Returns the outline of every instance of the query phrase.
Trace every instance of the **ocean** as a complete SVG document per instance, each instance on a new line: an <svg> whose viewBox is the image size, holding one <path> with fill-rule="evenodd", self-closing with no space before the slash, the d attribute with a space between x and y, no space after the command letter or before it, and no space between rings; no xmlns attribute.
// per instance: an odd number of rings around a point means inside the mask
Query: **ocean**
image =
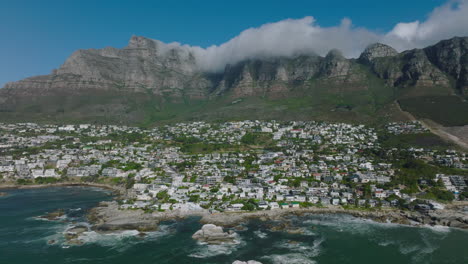
<svg viewBox="0 0 468 264"><path fill-rule="evenodd" d="M130 231L114 234L99 234L92 231L86 232L83 238L87 243L79 246L67 246L62 233L71 226L79 224L87 224L84 216L87 210L101 201L112 199L111 193L102 189L85 187L53 187L52 188L21 190L2 190L9 194L5 197L0 197L0 263L28 264L55 263L100 263L107 264L128 263L132 264L147 263L231 263L235 260L254 260L264 263L285 263L289 264L326 263L394 264L411 263L468 263L468 231L442 227L413 227L391 224L382 224L345 215L315 215L291 218L292 231L300 228L301 232L272 231L271 227L278 223L267 223L255 220L245 224L243 231L236 231L240 236L239 244L232 245L205 245L197 243L191 237L201 226L197 218L161 223L158 231L147 233L145 237L138 236L138 232ZM66 214L61 221L40 220L36 217L63 208Z"/></svg>

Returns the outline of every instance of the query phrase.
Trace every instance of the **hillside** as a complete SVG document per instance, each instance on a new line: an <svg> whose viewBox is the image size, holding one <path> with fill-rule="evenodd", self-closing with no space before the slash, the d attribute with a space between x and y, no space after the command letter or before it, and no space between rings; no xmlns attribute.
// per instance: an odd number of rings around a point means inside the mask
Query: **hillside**
<svg viewBox="0 0 468 264"><path fill-rule="evenodd" d="M78 50L69 57L62 66L48 75L32 77L16 82L8 83L0 92L0 121L92 122L109 123L125 123L149 125L154 123L187 120L265 119L311 119L355 122L374 122L405 119L394 103L396 99L402 108L421 118L428 118L447 126L467 125L468 104L465 99L468 92L468 38L452 38L423 49L416 49L399 53L391 47L378 43L369 46L358 59L347 59L337 50L332 50L324 57L313 54L298 55L294 57L257 58L226 66L223 72L205 72L199 68L197 62L191 51L154 40L135 36L130 39L128 46L122 49L111 48L84 50Z"/></svg>

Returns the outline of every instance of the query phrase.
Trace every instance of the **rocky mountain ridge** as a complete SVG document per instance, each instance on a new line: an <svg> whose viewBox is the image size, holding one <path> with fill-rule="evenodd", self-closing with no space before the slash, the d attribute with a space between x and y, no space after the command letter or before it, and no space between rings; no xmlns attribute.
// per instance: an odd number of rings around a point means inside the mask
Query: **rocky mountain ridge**
<svg viewBox="0 0 468 264"><path fill-rule="evenodd" d="M256 94L252 86L253 82L259 83L263 89L270 88L274 92L288 85L294 86L313 78L335 79L333 81L341 83L359 81L360 75L353 70L359 65L369 65L373 73L393 86L406 85L450 85L450 79L454 80L457 88L461 91L468 89L468 38L453 38L423 49L417 49L399 53L391 47L379 43L373 44L366 48L357 60L344 58L340 51L332 50L324 57L313 55L305 55L289 58L252 59L233 65L227 65L223 73L205 73L200 70L194 56L190 51L177 47L171 47L161 42L141 37L133 36L130 40L128 46L122 49L111 48L83 50L75 51L59 69L55 70L49 75L33 77L16 82L6 84L5 89L39 89L43 90L64 89L97 89L110 90L115 89L140 90L148 89L155 94L170 93L174 96L181 96L181 91L193 98L203 98L213 93L220 94L232 89L236 96Z"/></svg>
<svg viewBox="0 0 468 264"><path fill-rule="evenodd" d="M399 53L394 49L386 45L378 43L368 46L358 59L347 59L337 50L332 50L324 57L312 54L308 55L300 55L291 58L281 57L254 59L246 60L233 65L226 65L224 72L210 73L202 71L197 64L196 58L190 50L142 37L134 36L130 39L128 46L122 49L113 48L78 50L69 57L62 66L48 75L32 77L16 82L6 84L4 89L0 89L0 111L14 112L31 101L31 97L66 96L101 93L112 94L123 93L148 95L162 101L213 100L225 96L235 99L257 96L265 98L289 98L311 93L319 86L332 95L350 92L359 93L368 93L372 82L377 83L398 97L412 97L436 95L466 95L468 91L468 37L456 37L423 49L415 49Z"/></svg>

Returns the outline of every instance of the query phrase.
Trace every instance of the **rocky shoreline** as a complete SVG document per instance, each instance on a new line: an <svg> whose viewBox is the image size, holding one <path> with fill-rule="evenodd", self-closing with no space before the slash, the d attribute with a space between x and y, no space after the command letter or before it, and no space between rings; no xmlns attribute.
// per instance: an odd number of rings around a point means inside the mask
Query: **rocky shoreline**
<svg viewBox="0 0 468 264"><path fill-rule="evenodd" d="M466 229L468 229L468 207L458 210L449 209L445 210L430 211L426 213L422 213L417 211L391 210L384 210L366 211L345 209L340 207L328 207L326 208L314 208L292 209L287 209L271 211L265 211L234 213L208 214L203 216L200 222L232 227L244 222L255 218L264 221L272 220L275 221L282 221L287 217L292 215L299 216L303 216L309 214L342 214L351 215L355 217L372 220L376 222L408 225L415 226L429 225L433 226L438 225Z"/></svg>
<svg viewBox="0 0 468 264"><path fill-rule="evenodd" d="M118 203L114 201L108 202L101 202L98 206L91 209L88 213L87 218L90 223L93 224L93 229L97 231L103 231L136 230L141 232L148 231L154 231L158 229L158 224L162 221L177 220L184 219L190 216L202 216L209 214L208 210L190 211L182 211L178 210L162 212L147 213L140 209L131 209L123 210L119 209Z"/></svg>
<svg viewBox="0 0 468 264"><path fill-rule="evenodd" d="M208 210L203 209L197 210L174 210L162 212L146 212L140 209L120 209L118 202L114 200L99 203L96 207L89 210L86 216L91 225L90 230L102 233L108 233L129 230L138 230L143 236L145 232L157 231L159 223L163 221L181 220L190 217L200 217L200 223L206 225L208 224L241 231L245 222L255 219L265 222L270 221L276 223L270 226L270 231L284 231L290 233L302 232L290 224L290 216L305 216L315 214L342 214L384 223L400 224L414 226L444 226L464 229L468 229L468 202L456 202L446 205L444 209L430 210L425 212L393 209L366 210L352 209L346 209L340 206L298 208L245 212L222 212L212 213ZM74 186L81 187L96 187L111 190L116 194L125 196L125 189L115 186L100 184L76 183L60 183L44 185L0 185L0 189L25 189ZM63 215L61 210L38 217L48 220L60 220ZM66 236L71 242L75 241L82 230L74 231Z"/></svg>
<svg viewBox="0 0 468 264"><path fill-rule="evenodd" d="M0 184L0 190L23 189L37 189L57 187L94 187L109 190L113 192L117 195L125 195L125 190L123 187L114 185L95 183L90 183L82 182L84 183L76 182L59 182L61 183L41 184L22 185L14 184ZM1 197L1 191L0 194Z"/></svg>
<svg viewBox="0 0 468 264"><path fill-rule="evenodd" d="M97 206L89 211L87 217L96 231L106 232L120 230L129 230L150 231L157 230L157 226L161 221L176 220L183 219L192 216L196 216L201 217L200 222L203 224L213 224L224 227L235 227L247 221L254 219L279 221L284 220L285 217L293 215L300 216L307 214L346 214L361 218L369 219L377 222L410 225L414 226L423 225L439 225L464 229L468 229L468 202L457 202L447 205L445 209L436 210L432 210L425 212L391 209L370 210L346 209L339 206L300 208L292 208L273 210L246 212L227 212L211 213L207 210L201 210L185 211L177 210L162 212L145 213L142 209L128 210L120 210L116 201L102 202ZM0 189L29 189L59 187L95 187L113 191L115 195L120 195L125 196L126 191L123 187L113 185L94 183L87 183L66 182L60 183L37 185L0 185ZM0 191L0 196L8 195Z"/></svg>
<svg viewBox="0 0 468 264"><path fill-rule="evenodd" d="M424 212L391 209L381 210L356 210L346 209L339 206L302 208L293 208L263 211L243 212L226 212L212 213L208 210L203 209L197 210L177 210L162 212L146 212L140 209L129 209L121 210L117 201L106 201L89 210L86 215L89 225L75 225L64 231L64 237L67 245L80 245L84 243L80 236L86 232L94 231L101 234L116 233L129 230L138 230L141 236L145 236L146 232L157 231L160 223L166 221L180 220L190 217L200 217L199 222L203 225L201 229L193 234L192 238L202 243L211 244L235 244L239 241L236 231L245 231L245 223L255 219L264 222L266 228L273 232L286 232L292 234L300 234L305 232L304 228L294 224L292 216L303 217L310 215L328 215L333 214L350 215L358 218L367 219L377 222L415 226L446 226L455 228L468 229L468 202L454 203L441 210ZM53 221L63 221L64 210L58 210L38 217L38 218ZM53 244L57 241L49 241L48 244Z"/></svg>
<svg viewBox="0 0 468 264"><path fill-rule="evenodd" d="M344 214L383 223L390 223L417 226L431 225L432 226L438 225L464 229L468 229L468 203L453 204L446 209L433 211L424 212L390 209L369 211L345 209L339 206L333 207L319 208L315 207L309 208L294 208L264 211L244 212L233 212L211 213L207 210L187 211L173 210L175 211L146 213L142 210L138 209L134 210L120 210L116 201L104 202L89 211L88 218L93 225L93 229L98 231L138 230L143 232L146 231L156 230L159 223L163 221L183 219L192 216L196 216L200 217L200 223L205 224L211 224L226 228L241 228L240 225L253 219L258 219L261 221L274 221L288 223L287 218L291 216L305 216L309 214ZM288 227L287 223L276 227L274 228L280 230Z"/></svg>

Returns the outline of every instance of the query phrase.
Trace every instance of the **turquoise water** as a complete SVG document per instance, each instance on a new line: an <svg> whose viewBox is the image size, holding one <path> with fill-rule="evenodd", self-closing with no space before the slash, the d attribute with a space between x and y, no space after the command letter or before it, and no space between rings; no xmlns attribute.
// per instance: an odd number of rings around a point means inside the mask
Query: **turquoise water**
<svg viewBox="0 0 468 264"><path fill-rule="evenodd" d="M0 198L0 263L35 263L192 263L231 263L235 260L255 260L265 263L393 263L468 263L468 232L450 228L419 228L377 223L342 215L326 215L291 218L291 224L304 230L301 234L291 234L284 232L273 232L268 228L276 223L262 223L254 220L246 225L247 230L238 232L241 238L239 244L218 246L200 245L191 239L191 235L202 226L195 217L184 221L163 223L159 231L150 233L144 238L136 236L136 232L128 231L120 234L102 235L90 232L85 235L86 245L65 247L62 233L66 228L83 221L86 210L103 200L111 199L110 194L98 189L73 187L28 190L7 190L9 196ZM39 220L35 217L61 208L65 209L67 214L66 221L58 222ZM48 240L56 240L57 244L49 245Z"/></svg>

